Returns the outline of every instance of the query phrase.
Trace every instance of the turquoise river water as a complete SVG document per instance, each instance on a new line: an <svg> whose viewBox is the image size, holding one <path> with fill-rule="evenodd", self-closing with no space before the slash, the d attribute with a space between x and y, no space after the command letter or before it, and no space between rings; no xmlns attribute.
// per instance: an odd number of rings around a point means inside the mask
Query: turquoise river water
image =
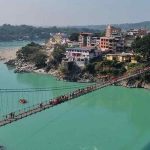
<svg viewBox="0 0 150 150"><path fill-rule="evenodd" d="M11 124L0 128L0 145L4 146L8 150L150 150L150 94L149 90L139 89L130 89L119 87L115 87L111 86L81 97L45 111ZM70 83L56 80L56 79L47 75L32 74L14 74L12 69L7 67L2 63L0 63L0 88L27 88L50 87L81 86L84 84ZM49 96L53 97L71 90L63 88L59 91L51 91Z"/></svg>
<svg viewBox="0 0 150 150"><path fill-rule="evenodd" d="M21 47L26 45L27 44L31 42L32 41L10 41L12 42L9 41L7 42L0 42L0 50L4 50L11 49L21 48ZM40 43L40 44L44 43L44 40L36 40L38 41L34 41L32 42Z"/></svg>

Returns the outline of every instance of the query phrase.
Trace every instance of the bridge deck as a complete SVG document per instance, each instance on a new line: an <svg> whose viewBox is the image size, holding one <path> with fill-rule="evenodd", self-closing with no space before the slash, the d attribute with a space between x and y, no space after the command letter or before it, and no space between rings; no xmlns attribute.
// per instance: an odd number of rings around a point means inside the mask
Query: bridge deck
<svg viewBox="0 0 150 150"><path fill-rule="evenodd" d="M81 96L92 92L97 90L108 86L122 81L139 75L144 73L150 70L150 68L146 69L143 69L143 71L140 71L136 73L131 75L127 75L110 81L108 81L103 84L96 84L82 89L78 89L78 90L72 92L54 99L42 103L32 107L25 110L25 109L21 111L17 112L14 112L14 113L10 115L11 114L6 115L4 119L0 120L0 127L4 126L11 123L19 120L32 115L37 113L43 111L52 107L60 104L71 100Z"/></svg>

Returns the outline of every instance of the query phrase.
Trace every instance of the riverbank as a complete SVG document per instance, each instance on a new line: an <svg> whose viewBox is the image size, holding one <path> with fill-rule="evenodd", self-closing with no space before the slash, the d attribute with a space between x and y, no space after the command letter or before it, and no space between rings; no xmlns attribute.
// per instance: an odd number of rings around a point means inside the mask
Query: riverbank
<svg viewBox="0 0 150 150"><path fill-rule="evenodd" d="M60 70L56 69L50 69L47 73L45 68L41 68L41 69L36 68L34 64L24 63L19 62L15 64L16 66L15 73L30 73L34 72L34 73L50 75L55 77L59 80L62 80L70 82L87 83L102 83L106 81L107 80L102 79L98 79L97 77L92 76L92 75L87 73L71 74L67 75L62 73ZM150 83L145 81L143 78L143 76L139 77L136 77L136 78L123 81L117 84L116 85L116 86L120 86L130 88L139 88L150 89Z"/></svg>
<svg viewBox="0 0 150 150"><path fill-rule="evenodd" d="M14 50L8 50L0 51L0 60L2 60L8 65L14 66L15 68L15 73L32 73L32 72L40 74L45 74L50 75L55 77L59 80L62 80L71 82L88 83L102 83L107 79L100 79L86 72L74 72L74 71L69 74L62 73L59 69L54 69L54 68L47 71L46 68L40 68L40 69L35 66L35 64L28 63L21 60L16 60L16 55L17 49L12 49ZM141 88L150 89L150 83L149 83L142 79L136 78L135 79L124 81L120 83L117 84L117 86L121 86L129 88ZM76 70L76 68L75 68L71 70Z"/></svg>
<svg viewBox="0 0 150 150"><path fill-rule="evenodd" d="M131 80L129 80L123 81L117 84L116 85L116 86L120 86L128 88L139 88L150 89L150 83L146 83L145 81L139 81L135 79Z"/></svg>
<svg viewBox="0 0 150 150"><path fill-rule="evenodd" d="M16 48L12 49L9 49L0 51L0 60L2 60L6 62L10 60L16 59L16 52L19 50Z"/></svg>

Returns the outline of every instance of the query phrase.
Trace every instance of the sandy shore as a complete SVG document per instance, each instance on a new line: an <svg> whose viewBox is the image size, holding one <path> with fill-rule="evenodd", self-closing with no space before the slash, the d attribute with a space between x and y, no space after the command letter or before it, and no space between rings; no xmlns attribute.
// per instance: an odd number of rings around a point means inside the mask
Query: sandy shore
<svg viewBox="0 0 150 150"><path fill-rule="evenodd" d="M13 59L17 58L16 57L16 52L19 50L17 49L8 49L10 50L6 50L0 51L0 60L4 60L7 61Z"/></svg>

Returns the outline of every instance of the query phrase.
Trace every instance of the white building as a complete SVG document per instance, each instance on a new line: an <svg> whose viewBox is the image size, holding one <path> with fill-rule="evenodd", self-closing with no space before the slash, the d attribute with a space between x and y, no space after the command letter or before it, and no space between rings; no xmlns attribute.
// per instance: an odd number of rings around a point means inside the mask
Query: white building
<svg viewBox="0 0 150 150"><path fill-rule="evenodd" d="M91 39L91 47L98 47L100 42L100 37L94 37L94 35Z"/></svg>
<svg viewBox="0 0 150 150"><path fill-rule="evenodd" d="M72 48L79 47L80 47L80 46L79 42L71 41L70 41L67 43L68 47Z"/></svg>
<svg viewBox="0 0 150 150"><path fill-rule="evenodd" d="M84 65L88 63L90 59L97 57L100 55L100 52L95 50L96 49L82 48L67 48L66 51L66 57L67 61L72 61L76 62L77 65L81 67L82 67L86 66Z"/></svg>

